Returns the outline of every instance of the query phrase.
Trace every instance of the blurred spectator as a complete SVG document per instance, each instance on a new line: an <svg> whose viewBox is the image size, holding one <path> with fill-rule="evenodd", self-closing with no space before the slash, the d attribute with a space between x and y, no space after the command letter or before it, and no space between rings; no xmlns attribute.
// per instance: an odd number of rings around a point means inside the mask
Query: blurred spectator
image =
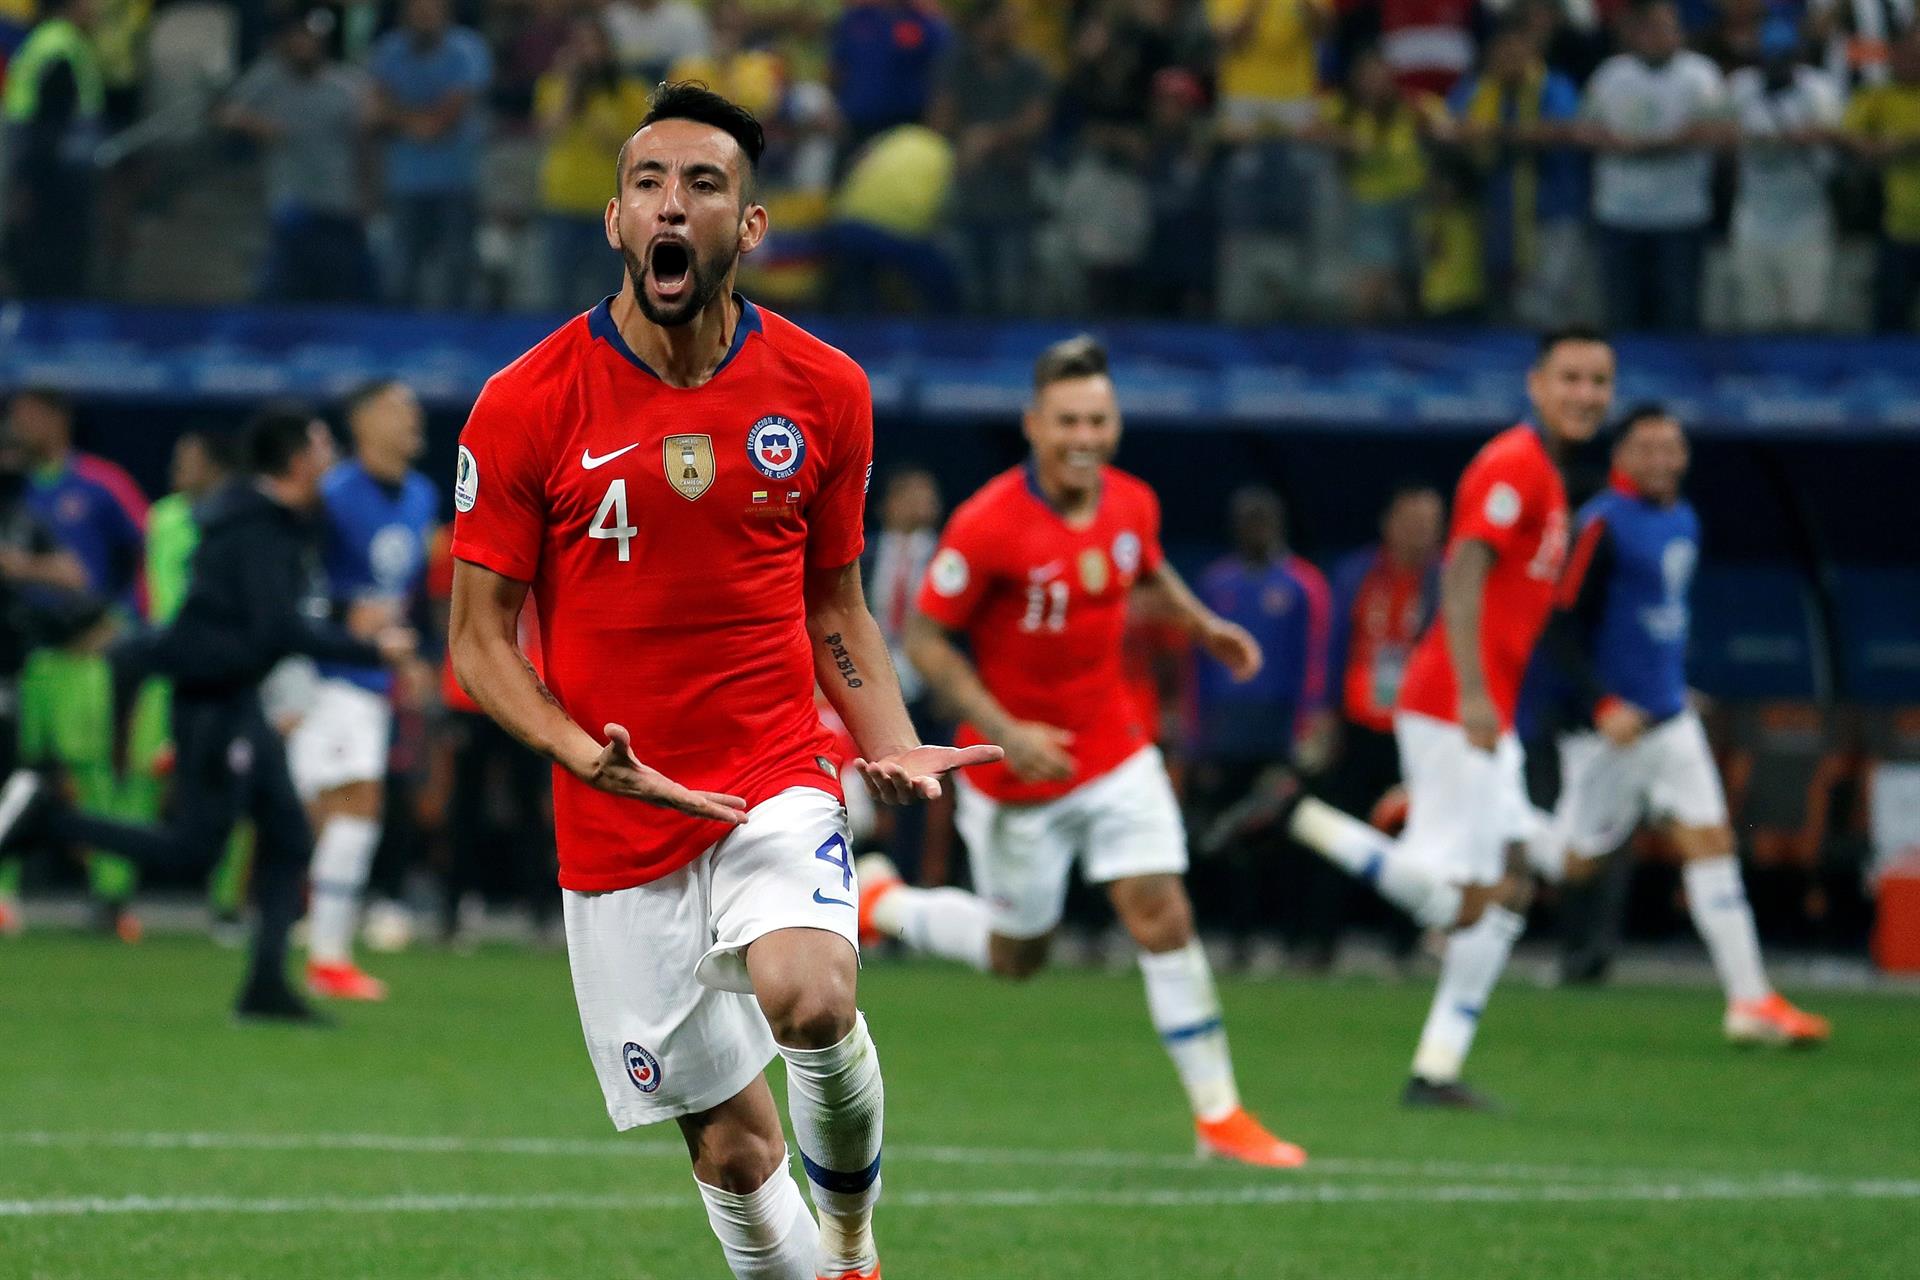
<svg viewBox="0 0 1920 1280"><path fill-rule="evenodd" d="M1668 0L1643 0L1626 21L1628 51L1608 58L1588 85L1584 111L1592 126L1590 140L1596 151L1594 202L1608 327L1618 330L1655 329L1690 332L1698 329L1703 262L1713 208L1713 147L1730 145L1735 135L1728 121L1725 80L1708 58L1686 49L1678 9Z"/></svg>
<svg viewBox="0 0 1920 1280"><path fill-rule="evenodd" d="M1539 24L1522 14L1504 21L1489 41L1480 73L1457 86L1450 101L1456 136L1480 178L1479 197L1484 229L1484 265L1494 296L1507 301L1510 315L1532 325L1550 325L1575 313L1579 269L1584 258L1587 205L1585 157L1570 147L1578 138L1579 91L1569 79L1549 69L1542 52Z"/></svg>
<svg viewBox="0 0 1920 1280"><path fill-rule="evenodd" d="M1401 92L1380 52L1366 49L1353 60L1346 90L1325 100L1321 120L1302 134L1310 141L1333 148L1341 158L1347 197L1348 251L1353 277L1351 288L1355 319L1363 323L1402 319L1412 310L1422 258L1417 233L1417 203L1428 182L1427 140L1445 127L1445 106L1430 94L1412 98Z"/></svg>
<svg viewBox="0 0 1920 1280"><path fill-rule="evenodd" d="M908 466L887 475L879 506L880 532L873 538L867 587L871 610L888 643L903 698L925 741L944 741L951 728L941 710L933 704L924 681L906 655L903 637L929 561L937 545L942 511L942 494L932 471ZM943 883L951 834L950 806L939 802L926 806L903 806L877 815L877 832L908 883L919 883L925 871L937 873Z"/></svg>
<svg viewBox="0 0 1920 1280"><path fill-rule="evenodd" d="M831 261L833 301L840 311L867 312L899 300L903 290L916 308L948 312L959 307L959 287L952 266L937 241L939 223L951 187L954 162L953 149L941 135L920 125L901 125L874 138L855 159L834 201L833 220L825 231Z"/></svg>
<svg viewBox="0 0 1920 1280"><path fill-rule="evenodd" d="M1327 0L1209 0L1207 8L1217 49L1218 110L1222 140L1228 147L1219 195L1221 249L1218 254L1218 297L1223 318L1240 323L1275 319L1284 303L1304 297L1308 283L1304 247L1313 225L1316 193L1328 176L1322 158L1289 145L1286 135L1314 119L1318 42L1330 25ZM1156 91L1156 110L1163 101Z"/></svg>
<svg viewBox="0 0 1920 1280"><path fill-rule="evenodd" d="M478 33L453 25L448 0L403 0L401 26L375 42L369 62L379 96L379 118L388 131L386 191L394 223L397 267L394 296L402 305L463 308L472 296L477 264L478 183L485 133L483 97L492 75L491 55Z"/></svg>
<svg viewBox="0 0 1920 1280"><path fill-rule="evenodd" d="M571 35L578 9L577 0L531 0L526 4L495 10L496 27L488 33L498 56L489 100L502 116L518 121L527 119L532 113L536 84L550 69Z"/></svg>
<svg viewBox="0 0 1920 1280"><path fill-rule="evenodd" d="M850 153L875 136L898 125L923 122L932 96L935 73L946 53L950 38L949 29L934 7L919 0L849 0L830 37L831 78L846 127L845 150Z"/></svg>
<svg viewBox="0 0 1920 1280"><path fill-rule="evenodd" d="M687 0L613 0L602 8L605 27L622 67L646 80L660 79L677 61L708 56L712 48L712 31L704 8Z"/></svg>
<svg viewBox="0 0 1920 1280"><path fill-rule="evenodd" d="M1040 213L1033 188L1036 150L1051 116L1050 79L1042 63L1016 47L1015 15L1010 0L987 0L975 12L940 73L930 115L931 125L951 140L955 151L955 190L949 214L971 304L976 311L992 314L1020 314L1027 310L1034 230Z"/></svg>
<svg viewBox="0 0 1920 1280"><path fill-rule="evenodd" d="M1406 93L1445 95L1474 67L1476 0L1346 0L1343 27L1349 45L1377 45L1395 83Z"/></svg>
<svg viewBox="0 0 1920 1280"><path fill-rule="evenodd" d="M288 16L267 52L243 75L215 114L220 126L253 140L264 154L269 236L259 287L261 300L288 302L371 302L378 296L377 280L362 215L368 201L365 143L372 107L369 84L358 71L331 62L326 49L333 15L318 9Z"/></svg>
<svg viewBox="0 0 1920 1280"><path fill-rule="evenodd" d="M710 38L705 52L680 57L671 64L666 77L672 81L699 81L762 118L763 127L769 117L780 110L788 76L780 54L754 44L751 17L742 0L716 0L712 6Z"/></svg>
<svg viewBox="0 0 1920 1280"><path fill-rule="evenodd" d="M1155 177L1147 188L1152 216L1151 233L1142 269L1143 301L1147 314L1160 317L1204 317L1211 313L1219 254L1216 209L1220 176L1219 149L1213 123L1208 119L1205 90L1196 76L1185 68L1166 68L1155 79L1146 171Z"/></svg>
<svg viewBox="0 0 1920 1280"><path fill-rule="evenodd" d="M613 194L613 159L646 112L648 96L645 86L621 70L599 15L578 16L552 69L540 78L535 91L534 116L548 146L541 167L541 201L548 256L548 303L556 309L584 309L618 285L617 257L607 242L604 219L608 200Z"/></svg>
<svg viewBox="0 0 1920 1280"><path fill-rule="evenodd" d="M1891 49L1891 82L1859 90L1846 112L1845 127L1854 151L1881 171L1884 194L1882 225L1874 293L1874 327L1881 332L1901 332L1911 330L1915 300L1920 296L1920 27L1914 27L1901 36Z"/></svg>
<svg viewBox="0 0 1920 1280"><path fill-rule="evenodd" d="M28 471L27 506L62 546L71 551L86 569L86 590L105 600L131 606L141 567L148 503L135 482L117 463L73 449L73 410L70 401L60 392L31 388L18 393L9 405L8 437L22 452Z"/></svg>
<svg viewBox="0 0 1920 1280"><path fill-rule="evenodd" d="M1739 317L1744 328L1758 330L1821 328L1827 314L1837 235L1828 189L1836 165L1829 141L1835 136L1845 108L1838 88L1826 73L1799 63L1799 32L1790 20L1769 23L1763 41L1764 65L1738 69L1729 79L1729 94L1742 139L1730 239L1738 289Z"/></svg>
<svg viewBox="0 0 1920 1280"><path fill-rule="evenodd" d="M82 297L89 292L97 185L92 153L100 139L106 104L106 85L91 33L96 21L96 0L43 0L43 18L8 62L1 106L6 125L6 151L11 168L6 194L5 226L6 256L16 291L27 298Z"/></svg>
<svg viewBox="0 0 1920 1280"><path fill-rule="evenodd" d="M1075 35L1069 74L1063 88L1063 109L1069 123L1080 127L1085 143L1109 153L1124 152L1136 160L1144 154L1154 77L1163 69L1177 65L1199 70L1209 61L1211 33L1202 23L1186 21L1178 0L1115 0L1088 8Z"/></svg>
<svg viewBox="0 0 1920 1280"><path fill-rule="evenodd" d="M1449 323L1467 323L1483 319L1488 296L1479 210L1470 194L1469 171L1454 153L1442 153L1429 168L1429 177L1416 221L1421 266L1418 292L1419 312L1426 318Z"/></svg>

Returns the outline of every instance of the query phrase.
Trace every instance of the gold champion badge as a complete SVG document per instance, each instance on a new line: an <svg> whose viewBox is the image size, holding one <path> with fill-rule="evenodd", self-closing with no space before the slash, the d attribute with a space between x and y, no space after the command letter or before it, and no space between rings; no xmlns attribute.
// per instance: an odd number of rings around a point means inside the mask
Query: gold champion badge
<svg viewBox="0 0 1920 1280"><path fill-rule="evenodd" d="M1099 548L1088 548L1082 552L1079 558L1079 571L1083 586L1090 594L1098 594L1103 591L1109 580L1109 570L1107 558Z"/></svg>
<svg viewBox="0 0 1920 1280"><path fill-rule="evenodd" d="M691 501L700 498L713 483L715 468L713 444L710 435L669 435L663 442L663 460L666 479L681 495Z"/></svg>

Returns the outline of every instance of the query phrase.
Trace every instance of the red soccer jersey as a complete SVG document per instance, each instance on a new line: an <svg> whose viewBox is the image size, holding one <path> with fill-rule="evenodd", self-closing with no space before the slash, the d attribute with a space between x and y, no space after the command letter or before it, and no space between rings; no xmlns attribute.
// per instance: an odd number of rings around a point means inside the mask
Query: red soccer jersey
<svg viewBox="0 0 1920 1280"><path fill-rule="evenodd" d="M953 513L927 573L917 604L922 613L946 628L966 633L981 681L1011 716L1067 729L1077 736L1069 751L1077 764L1073 779L1056 783L1023 783L1002 763L969 769L967 779L987 795L1010 804L1053 800L1118 765L1154 739L1129 689L1121 653L1131 585L1161 565L1158 500L1143 480L1106 467L1097 512L1084 528L1070 527L1042 497L1027 466L999 474ZM985 741L974 725L961 724L956 741L963 746Z"/></svg>
<svg viewBox="0 0 1920 1280"><path fill-rule="evenodd" d="M859 557L872 442L871 407L865 376L852 360L781 318L744 301L732 348L708 383L690 390L669 386L648 370L621 338L606 302L568 324L488 381L462 434L453 554L533 587L547 683L568 715L597 738L608 721L627 726L640 761L691 788L737 794L753 806L791 786L806 785L840 796L832 739L815 714L812 647L804 626L803 571L846 565ZM720 824L602 793L555 769L554 804L561 887L582 891L618 890L657 879L690 862L728 830Z"/></svg>
<svg viewBox="0 0 1920 1280"><path fill-rule="evenodd" d="M1455 494L1448 555L1466 541L1482 541L1494 549L1495 559L1484 586L1481 619L1481 659L1489 693L1506 727L1511 727L1525 670L1549 614L1568 545L1568 507L1563 481L1536 428L1523 423L1500 434L1482 448L1465 471ZM1436 617L1415 649L1400 695L1399 709L1458 723L1458 691L1441 617Z"/></svg>

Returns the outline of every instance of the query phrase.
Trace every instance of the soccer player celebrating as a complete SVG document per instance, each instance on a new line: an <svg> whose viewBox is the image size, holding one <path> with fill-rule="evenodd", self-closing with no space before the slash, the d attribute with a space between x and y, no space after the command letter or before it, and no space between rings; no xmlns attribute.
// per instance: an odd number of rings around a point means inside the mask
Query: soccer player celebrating
<svg viewBox="0 0 1920 1280"><path fill-rule="evenodd" d="M316 839L312 865L307 984L316 995L355 1000L383 1000L386 986L353 963L352 944L358 906L380 838L384 787L390 750L394 673L386 668L330 663L320 666L321 682L287 744L292 777L310 812ZM422 583L438 506L436 487L411 467L424 448L424 421L418 401L405 383L384 379L365 386L347 399L346 416L355 454L331 470L322 484L325 521L324 565L333 596L369 621L401 622Z"/></svg>
<svg viewBox="0 0 1920 1280"><path fill-rule="evenodd" d="M1109 466L1121 436L1121 418L1103 347L1084 336L1049 347L1036 363L1034 399L1024 418L1031 459L996 478L955 512L928 569L906 647L916 670L963 716L959 743L1004 742L1005 762L974 771L956 792L956 825L967 844L978 894L906 887L883 857L862 860L862 927L981 970L1021 979L1043 966L1076 858L1088 880L1102 885L1139 949L1150 1014L1190 1096L1201 1153L1280 1168L1304 1163L1304 1151L1269 1134L1240 1104L1218 1000L1181 877L1187 866L1185 834L1163 760L1125 685L1121 642L1129 593L1142 585L1159 591L1204 648L1241 681L1258 673L1263 655L1250 634L1204 607L1165 560L1160 547L1158 498L1142 480ZM964 634L974 659L963 656L949 633Z"/></svg>
<svg viewBox="0 0 1920 1280"><path fill-rule="evenodd" d="M1478 452L1458 483L1441 586L1440 614L1415 647L1398 699L1394 728L1409 800L1408 822L1398 842L1312 797L1300 798L1286 819L1292 836L1373 885L1423 925L1450 930L1440 979L1403 1098L1408 1105L1480 1109L1490 1104L1459 1081L1483 1009L1523 927L1532 882L1526 866L1529 849L1543 838L1545 825L1525 796L1522 750L1512 726L1523 675L1548 617L1568 546L1568 509L1561 469L1572 448L1596 435L1611 404L1616 364L1611 346L1596 332L1571 327L1544 336L1526 384L1536 418L1499 434Z"/></svg>
<svg viewBox="0 0 1920 1280"><path fill-rule="evenodd" d="M733 293L738 257L762 243L768 215L751 197L763 130L749 113L696 85L665 85L619 154L605 232L626 266L620 292L567 324L489 381L468 419L458 457L450 646L458 680L489 715L555 764L554 811L568 949L587 1047L616 1127L678 1120L711 1223L735 1276L755 1280L871 1280L880 1274L870 1220L880 1185L882 1088L875 1046L856 1007L856 893L833 743L814 710L817 680L863 751L851 766L878 798L894 804L938 795L947 770L1000 759L999 748L920 746L906 712L881 633L865 607L858 564L873 438L866 378L848 357ZM786 1062L790 1116L819 1218L817 1229L788 1172L779 1116L761 1071L777 1052ZM536 600L546 683L524 661L514 638L528 589Z"/></svg>
<svg viewBox="0 0 1920 1280"><path fill-rule="evenodd" d="M1823 1042L1830 1034L1827 1020L1800 1011L1771 989L1764 972L1753 916L1746 898L1719 778L1700 719L1689 705L1684 666L1691 624L1688 596L1698 558L1699 519L1680 489L1690 456L1680 421L1660 407L1647 404L1624 417L1613 446L1612 486L1581 508L1578 533L1546 644L1591 716L1587 727L1560 740L1563 787L1549 853L1563 855L1568 879L1591 876L1601 858L1622 845L1644 814L1657 823L1680 856L1689 910L1726 993L1724 1033L1736 1043L1803 1044Z"/></svg>

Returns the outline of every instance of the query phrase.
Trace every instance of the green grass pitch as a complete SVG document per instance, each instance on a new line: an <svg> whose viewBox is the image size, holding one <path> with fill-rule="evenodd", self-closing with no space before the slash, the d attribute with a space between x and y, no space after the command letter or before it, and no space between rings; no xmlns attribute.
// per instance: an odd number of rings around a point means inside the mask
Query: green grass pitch
<svg viewBox="0 0 1920 1280"><path fill-rule="evenodd" d="M1542 991L1511 983L1492 1002L1472 1075L1509 1105L1502 1117L1406 1114L1394 1102L1427 993L1423 986L1284 981L1223 984L1236 1060L1249 1105L1315 1156L1308 1171L1276 1174L1193 1162L1185 1110L1131 974L1061 973L1015 988L935 965L875 964L863 993L888 1080L886 1194L878 1229L890 1280L1248 1277L1311 1280L1920 1277L1920 1001L1897 995L1828 995L1808 1002L1836 1019L1835 1043L1813 1053L1736 1052L1717 1040L1717 998L1701 990ZM501 949L466 958L424 952L381 962L395 994L386 1006L347 1008L332 1032L234 1027L225 1013L239 958L188 938L119 948L56 934L0 944L0 1276L8 1280L196 1280L379 1277L383 1280L656 1280L725 1276L671 1127L614 1136L584 1058L562 957Z"/></svg>

